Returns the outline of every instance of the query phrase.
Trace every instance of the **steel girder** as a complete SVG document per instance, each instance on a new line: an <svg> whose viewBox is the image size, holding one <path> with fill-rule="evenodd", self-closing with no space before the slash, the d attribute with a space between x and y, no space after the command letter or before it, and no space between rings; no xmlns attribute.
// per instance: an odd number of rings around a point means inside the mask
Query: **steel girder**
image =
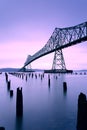
<svg viewBox="0 0 87 130"><path fill-rule="evenodd" d="M26 66L33 61L45 55L55 51L58 50L60 50L66 47L74 45L82 42L87 40L87 22L85 22L83 23L75 26L64 28L55 28L55 29L48 41L44 47L33 55L34 56L29 56L24 65L24 67Z"/></svg>

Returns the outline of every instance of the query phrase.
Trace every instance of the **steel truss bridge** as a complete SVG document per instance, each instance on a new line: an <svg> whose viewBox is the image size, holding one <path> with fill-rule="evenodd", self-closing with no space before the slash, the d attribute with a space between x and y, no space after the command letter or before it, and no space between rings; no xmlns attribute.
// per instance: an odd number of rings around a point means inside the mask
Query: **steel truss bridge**
<svg viewBox="0 0 87 130"><path fill-rule="evenodd" d="M55 28L51 36L43 48L41 49L33 55L32 56L28 55L28 56L25 63L24 62L24 67L23 65L22 69L29 65L30 65L30 63L37 59L50 53L55 52L54 55L53 63L52 65L52 69L57 69L66 70L66 67L63 55L62 50L63 49L67 47L72 46L79 43L86 41L87 41L87 22L83 22L85 23L82 23L78 25L70 27L64 28Z"/></svg>

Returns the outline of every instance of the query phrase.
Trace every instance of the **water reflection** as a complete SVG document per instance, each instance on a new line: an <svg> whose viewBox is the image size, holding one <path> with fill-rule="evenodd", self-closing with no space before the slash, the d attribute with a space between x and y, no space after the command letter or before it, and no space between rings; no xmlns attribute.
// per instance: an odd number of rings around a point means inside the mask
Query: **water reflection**
<svg viewBox="0 0 87 130"><path fill-rule="evenodd" d="M15 121L16 119L15 124L15 130L23 130L23 117L16 117Z"/></svg>
<svg viewBox="0 0 87 130"><path fill-rule="evenodd" d="M87 93L87 86L86 88L87 81L87 75L83 76L84 75L78 75L50 74L50 87L48 84L48 74L37 74L33 73L29 74L28 73L26 74L20 74L17 76L9 75L8 73L8 81L11 80L11 89L9 90L13 90L13 97L10 97L10 91L6 91L8 90L5 74L0 75L1 86L0 89L0 122L2 126L6 126L6 130L54 130L75 130L76 128L76 121L77 115L76 117L77 111L77 98L80 91ZM16 90L20 85L23 89L23 117L21 118L16 118ZM67 82L67 89L63 89L63 82ZM26 80L26 78L27 79L27 83ZM27 74L27 78L26 77Z"/></svg>
<svg viewBox="0 0 87 130"><path fill-rule="evenodd" d="M49 85L48 84L48 89L50 93L50 89L51 89Z"/></svg>

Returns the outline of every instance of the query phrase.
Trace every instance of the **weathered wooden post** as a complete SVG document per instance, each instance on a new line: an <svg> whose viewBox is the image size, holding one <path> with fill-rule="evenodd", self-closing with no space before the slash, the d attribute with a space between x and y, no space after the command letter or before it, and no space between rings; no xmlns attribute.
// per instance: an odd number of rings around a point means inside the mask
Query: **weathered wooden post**
<svg viewBox="0 0 87 130"><path fill-rule="evenodd" d="M43 74L43 79L44 77L44 72Z"/></svg>
<svg viewBox="0 0 87 130"><path fill-rule="evenodd" d="M43 77L41 73L41 81Z"/></svg>
<svg viewBox="0 0 87 130"><path fill-rule="evenodd" d="M63 82L63 91L66 92L67 92L67 83L65 82Z"/></svg>
<svg viewBox="0 0 87 130"><path fill-rule="evenodd" d="M8 81L7 83L7 87L9 91L10 90L11 82L12 81Z"/></svg>
<svg viewBox="0 0 87 130"><path fill-rule="evenodd" d="M80 93L80 95L78 97L78 105L77 118L77 130L87 130L87 104L86 95L82 93Z"/></svg>
<svg viewBox="0 0 87 130"><path fill-rule="evenodd" d="M22 79L24 79L24 76L22 72Z"/></svg>
<svg viewBox="0 0 87 130"><path fill-rule="evenodd" d="M26 76L26 82L27 80L27 74Z"/></svg>
<svg viewBox="0 0 87 130"><path fill-rule="evenodd" d="M6 82L8 82L8 75L9 74L5 73Z"/></svg>
<svg viewBox="0 0 87 130"><path fill-rule="evenodd" d="M37 74L35 74L35 78L37 79Z"/></svg>
<svg viewBox="0 0 87 130"><path fill-rule="evenodd" d="M33 77L33 72L32 74L32 79Z"/></svg>
<svg viewBox="0 0 87 130"><path fill-rule="evenodd" d="M14 96L13 95L13 90L10 90L10 97Z"/></svg>
<svg viewBox="0 0 87 130"><path fill-rule="evenodd" d="M17 88L16 103L16 116L18 117L22 117L23 115L23 101L22 88Z"/></svg>
<svg viewBox="0 0 87 130"><path fill-rule="evenodd" d="M0 127L0 130L5 130L5 127Z"/></svg>
<svg viewBox="0 0 87 130"><path fill-rule="evenodd" d="M50 75L48 75L48 85L50 88Z"/></svg>

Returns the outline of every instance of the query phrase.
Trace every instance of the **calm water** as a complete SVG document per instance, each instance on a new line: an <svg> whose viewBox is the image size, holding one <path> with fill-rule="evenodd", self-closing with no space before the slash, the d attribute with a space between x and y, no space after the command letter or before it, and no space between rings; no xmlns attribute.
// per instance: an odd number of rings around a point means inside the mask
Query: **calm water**
<svg viewBox="0 0 87 130"><path fill-rule="evenodd" d="M87 95L87 75L78 75L64 74L58 75L60 74L50 74L51 83L49 88L48 83L48 74L44 74L44 79L43 77L41 81L41 74L43 73L34 73L33 79L27 72L27 82L25 79L19 78L15 76L9 74L8 76L11 81L11 88L14 92L13 97L10 97L10 94L7 88L7 84L5 79L5 75L3 72L0 76L0 126L4 126L7 130L76 130L77 109L77 105L78 95L82 92ZM23 118L21 119L17 119L16 116L16 91L17 87L22 87L23 89ZM67 83L67 91L68 92L64 93L63 88L63 82L66 81ZM35 78L35 74L37 74L37 78Z"/></svg>

